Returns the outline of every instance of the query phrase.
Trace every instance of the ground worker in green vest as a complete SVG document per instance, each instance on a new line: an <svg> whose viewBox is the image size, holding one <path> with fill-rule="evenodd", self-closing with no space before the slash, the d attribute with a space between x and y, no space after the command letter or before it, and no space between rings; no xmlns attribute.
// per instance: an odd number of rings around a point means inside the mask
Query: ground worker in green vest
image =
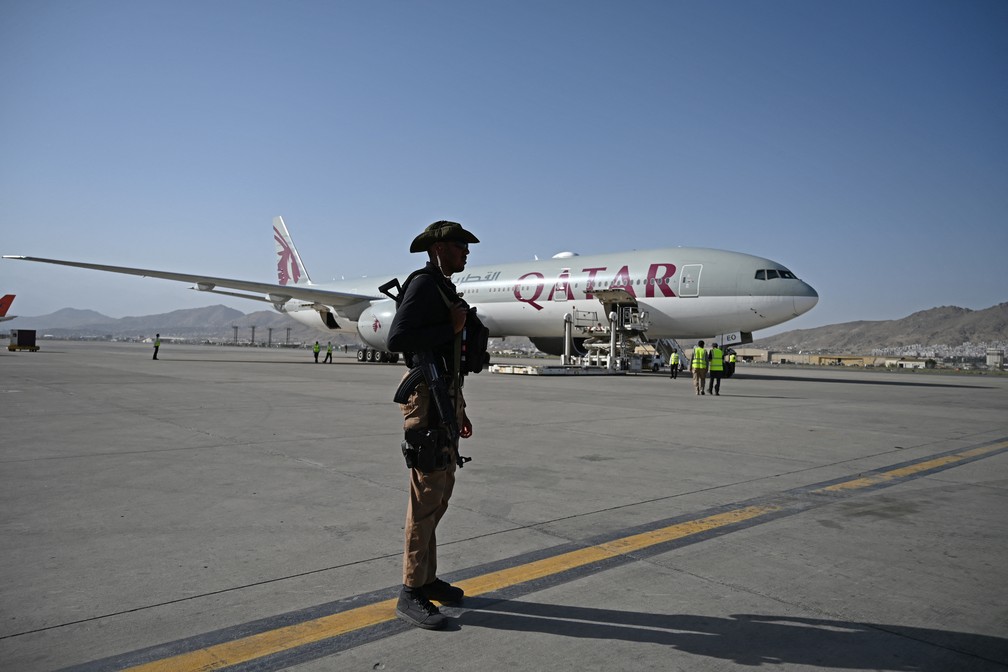
<svg viewBox="0 0 1008 672"><path fill-rule="evenodd" d="M323 363L332 363L332 359L333 347L331 342L328 342L327 345L326 356Z"/></svg>
<svg viewBox="0 0 1008 672"><path fill-rule="evenodd" d="M707 369L707 358L703 340L699 340L697 345L693 350L690 366L694 385L697 395L704 395L705 380Z"/></svg>
<svg viewBox="0 0 1008 672"><path fill-rule="evenodd" d="M708 354L709 384L708 393L712 393L718 397L724 370L724 352L719 348L718 343L713 343L712 349Z"/></svg>
<svg viewBox="0 0 1008 672"><path fill-rule="evenodd" d="M318 359L320 351L320 345L318 341L316 341L313 347L314 359L315 363L318 363Z"/></svg>
<svg viewBox="0 0 1008 672"><path fill-rule="evenodd" d="M154 340L154 347L153 360L158 360L158 352L161 344L160 337L159 333L157 333Z"/></svg>
<svg viewBox="0 0 1008 672"><path fill-rule="evenodd" d="M670 379L676 379L678 374L679 366L679 354L677 350L673 350L670 356Z"/></svg>
<svg viewBox="0 0 1008 672"><path fill-rule="evenodd" d="M737 360L737 356L734 350L730 350L728 356L728 361L726 369L726 377L730 377L734 374Z"/></svg>

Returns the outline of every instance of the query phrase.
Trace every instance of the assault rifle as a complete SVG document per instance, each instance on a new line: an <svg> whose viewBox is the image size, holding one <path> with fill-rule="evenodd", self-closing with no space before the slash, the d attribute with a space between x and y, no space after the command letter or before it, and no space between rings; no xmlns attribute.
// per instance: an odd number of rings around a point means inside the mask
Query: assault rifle
<svg viewBox="0 0 1008 672"><path fill-rule="evenodd" d="M393 398L396 403L402 404L406 403L419 384L423 382L427 384L431 399L435 406L440 424L445 430L450 441L456 445L460 435L455 409L450 397L449 388L451 383L442 358L429 351L412 353L413 367L398 387ZM461 467L472 458L459 455L456 463Z"/></svg>

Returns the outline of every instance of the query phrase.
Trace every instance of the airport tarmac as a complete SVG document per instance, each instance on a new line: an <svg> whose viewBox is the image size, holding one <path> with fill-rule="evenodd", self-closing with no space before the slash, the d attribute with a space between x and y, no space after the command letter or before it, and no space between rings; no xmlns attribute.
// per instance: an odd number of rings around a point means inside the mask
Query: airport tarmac
<svg viewBox="0 0 1008 672"><path fill-rule="evenodd" d="M461 452L470 455L438 533L441 576L466 588L468 597L443 632L420 631L395 620L391 604L399 588L407 474L400 451L401 415L390 399L404 366L363 364L339 352L334 364L313 364L310 351L163 344L157 362L146 344L43 342L39 353L0 351L0 563L0 669L7 670L550 670L1008 670L1008 377L745 367L723 383L720 397L695 396L687 376L543 377L478 374L465 385L475 432Z"/></svg>

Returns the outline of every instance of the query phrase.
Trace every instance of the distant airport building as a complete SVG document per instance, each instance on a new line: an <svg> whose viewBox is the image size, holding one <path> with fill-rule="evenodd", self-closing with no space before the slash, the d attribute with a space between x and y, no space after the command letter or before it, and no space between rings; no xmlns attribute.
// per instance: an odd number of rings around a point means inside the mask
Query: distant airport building
<svg viewBox="0 0 1008 672"><path fill-rule="evenodd" d="M744 362L752 362L778 364L796 364L822 366L854 366L863 367L886 366L888 362L887 358L871 355L831 354L796 352L778 352L757 348L735 347L734 349L739 359Z"/></svg>
<svg viewBox="0 0 1008 672"><path fill-rule="evenodd" d="M1004 347L999 341L964 355L934 352L934 348L906 348L919 351L915 354L886 352L882 349L875 350L873 354L835 354L797 350L776 351L750 346L732 347L741 363L787 364L817 366L838 366L872 368L909 369L936 369L977 370L981 369L1000 371L1005 369ZM986 362L983 357L982 352L986 352Z"/></svg>
<svg viewBox="0 0 1008 672"><path fill-rule="evenodd" d="M928 367L926 365L928 360L920 358L890 358L885 360L885 366L892 368L917 369L923 369Z"/></svg>
<svg viewBox="0 0 1008 672"><path fill-rule="evenodd" d="M842 354L794 352L779 352L756 348L733 348L742 362L754 362L776 364L794 364L818 366L879 367L910 369L934 368L937 364L936 359L919 357L889 357L876 355Z"/></svg>

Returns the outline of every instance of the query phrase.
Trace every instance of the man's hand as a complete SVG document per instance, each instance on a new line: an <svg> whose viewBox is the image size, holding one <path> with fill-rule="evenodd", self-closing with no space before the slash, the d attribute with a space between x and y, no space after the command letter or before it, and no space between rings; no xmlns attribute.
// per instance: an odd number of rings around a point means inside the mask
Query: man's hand
<svg viewBox="0 0 1008 672"><path fill-rule="evenodd" d="M472 424L468 416L464 414L463 417L463 422L459 434L461 438L469 438L472 436L473 430Z"/></svg>

